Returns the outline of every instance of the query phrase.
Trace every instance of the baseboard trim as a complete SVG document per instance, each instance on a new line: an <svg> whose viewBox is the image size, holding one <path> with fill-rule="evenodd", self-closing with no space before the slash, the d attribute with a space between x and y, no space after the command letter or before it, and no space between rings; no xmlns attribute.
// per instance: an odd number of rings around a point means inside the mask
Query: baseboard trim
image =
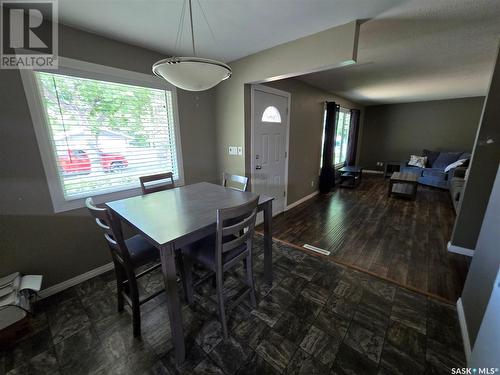
<svg viewBox="0 0 500 375"><path fill-rule="evenodd" d="M460 298L459 297L456 304L458 317L461 331L464 349L465 354L467 363L469 363L471 355L471 349L470 340L468 332L467 324L465 319L465 315L463 307L462 299Z"/></svg>
<svg viewBox="0 0 500 375"><path fill-rule="evenodd" d="M104 265L91 270L87 272L52 286L41 290L38 294L41 299L46 298L78 284L115 268L112 262L111 262Z"/></svg>
<svg viewBox="0 0 500 375"><path fill-rule="evenodd" d="M474 250L458 246L451 244L451 241L449 241L447 245L447 250L450 252L459 254L471 257L473 257L475 252Z"/></svg>
<svg viewBox="0 0 500 375"><path fill-rule="evenodd" d="M286 205L285 211L287 211L305 202L310 199L319 194L319 191L316 191L298 200L287 206Z"/></svg>
<svg viewBox="0 0 500 375"><path fill-rule="evenodd" d="M363 173L374 174L384 174L384 172L383 171L375 170L363 169Z"/></svg>

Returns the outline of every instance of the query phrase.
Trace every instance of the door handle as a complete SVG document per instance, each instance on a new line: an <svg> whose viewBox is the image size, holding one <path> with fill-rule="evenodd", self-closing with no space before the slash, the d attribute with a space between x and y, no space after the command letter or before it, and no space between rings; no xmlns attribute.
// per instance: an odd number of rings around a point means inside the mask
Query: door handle
<svg viewBox="0 0 500 375"><path fill-rule="evenodd" d="M262 166L260 165L258 165L254 168L257 170L263 169L262 168Z"/></svg>

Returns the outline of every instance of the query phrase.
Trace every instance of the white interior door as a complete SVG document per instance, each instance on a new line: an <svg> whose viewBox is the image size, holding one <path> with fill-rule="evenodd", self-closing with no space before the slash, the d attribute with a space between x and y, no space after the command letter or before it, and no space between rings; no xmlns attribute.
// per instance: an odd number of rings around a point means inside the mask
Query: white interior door
<svg viewBox="0 0 500 375"><path fill-rule="evenodd" d="M288 113L289 94L272 89L263 88L259 86L253 86L253 133L252 172L252 191L274 197L273 208L273 216L284 211L286 204L286 179L287 157Z"/></svg>

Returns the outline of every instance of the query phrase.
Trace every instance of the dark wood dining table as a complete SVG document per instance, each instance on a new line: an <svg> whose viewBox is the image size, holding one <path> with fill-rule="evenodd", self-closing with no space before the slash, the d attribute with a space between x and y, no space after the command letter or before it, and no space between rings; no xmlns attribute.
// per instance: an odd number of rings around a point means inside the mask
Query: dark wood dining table
<svg viewBox="0 0 500 375"><path fill-rule="evenodd" d="M171 331L175 349L176 362L180 364L185 360L185 346L181 310L177 286L175 251L216 231L216 209L243 204L257 195L251 192L245 192L205 182L203 182L158 192L114 201L106 204L115 219L127 223L159 250L161 261L167 299L167 305ZM273 197L260 195L259 202L259 211L263 211L264 227L264 281L272 285L272 205Z"/></svg>

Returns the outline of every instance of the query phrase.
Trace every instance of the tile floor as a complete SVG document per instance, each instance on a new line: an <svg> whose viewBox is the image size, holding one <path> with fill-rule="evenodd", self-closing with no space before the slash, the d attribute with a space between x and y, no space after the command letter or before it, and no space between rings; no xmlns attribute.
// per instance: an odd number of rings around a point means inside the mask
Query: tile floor
<svg viewBox="0 0 500 375"><path fill-rule="evenodd" d="M274 244L274 282L271 288L262 284L263 276L262 238L256 235L255 256L255 275L258 292L258 309L252 310L246 303L229 312L230 337L226 342L222 340L214 301L214 292L210 282L198 288L195 307L182 306L187 350L186 362L180 367L175 365L166 309L163 294L144 305L142 311L142 339L133 339L130 313L116 313L115 282L112 272L94 278L38 303L32 331L12 348L1 353L0 374L224 374L228 375L239 374L450 374L450 367L463 367L465 362L457 316L454 306L431 299L367 275L306 254L278 243ZM239 269L225 280L229 298L237 293L241 286L238 276L243 270ZM144 293L162 287L161 274L154 274L140 285Z"/></svg>

